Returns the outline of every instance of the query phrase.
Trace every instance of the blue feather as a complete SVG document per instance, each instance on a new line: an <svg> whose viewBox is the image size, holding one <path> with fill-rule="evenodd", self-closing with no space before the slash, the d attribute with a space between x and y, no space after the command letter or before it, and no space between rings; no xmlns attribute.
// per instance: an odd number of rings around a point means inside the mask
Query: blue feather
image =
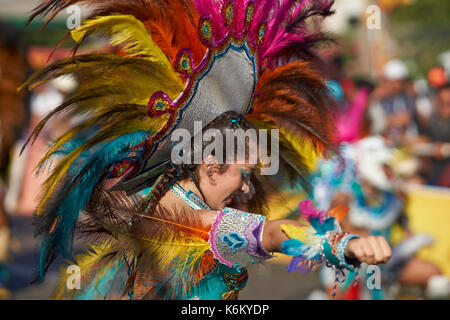
<svg viewBox="0 0 450 320"><path fill-rule="evenodd" d="M62 203L58 205L57 215L61 219L52 234L47 233L42 240L40 258L40 267L39 274L41 279L43 279L48 265L49 248L57 248L59 253L65 258L72 259L72 253L73 231L80 211L85 209L89 202L94 188L99 182L101 172L115 163L125 160L136 161L141 155L140 150L133 150L134 152L130 154L130 149L135 147L148 139L149 132L141 130L128 134L124 135L105 144L93 152L86 151L76 159L69 169L68 174L71 178L69 182L59 191L67 195ZM75 139L65 144L56 154L67 154L78 147L83 142L79 139Z"/></svg>
<svg viewBox="0 0 450 320"><path fill-rule="evenodd" d="M309 221L311 225L316 231L318 235L323 235L328 231L334 230L335 228L335 220L333 217L325 218L321 224L320 219L321 218L311 217Z"/></svg>

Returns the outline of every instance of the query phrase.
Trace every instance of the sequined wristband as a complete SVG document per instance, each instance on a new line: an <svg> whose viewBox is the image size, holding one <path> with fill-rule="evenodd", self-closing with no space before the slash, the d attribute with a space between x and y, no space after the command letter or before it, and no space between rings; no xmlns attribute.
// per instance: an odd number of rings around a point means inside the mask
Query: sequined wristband
<svg viewBox="0 0 450 320"><path fill-rule="evenodd" d="M212 224L209 241L214 257L221 263L230 267L234 267L239 268L248 266L252 263L256 263L273 257L270 253L266 251L262 245L262 238L263 230L266 219L264 216L242 211L232 208L226 208L219 211Z"/></svg>

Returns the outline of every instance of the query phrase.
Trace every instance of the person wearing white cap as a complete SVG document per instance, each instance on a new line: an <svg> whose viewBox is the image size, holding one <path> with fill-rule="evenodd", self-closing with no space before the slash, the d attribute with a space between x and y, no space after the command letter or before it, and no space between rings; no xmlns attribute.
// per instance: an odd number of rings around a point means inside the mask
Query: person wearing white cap
<svg viewBox="0 0 450 320"><path fill-rule="evenodd" d="M390 61L384 66L383 70L383 74L385 78L392 81L401 80L405 80L409 75L409 74L408 70L405 64L401 61L397 59L395 59Z"/></svg>
<svg viewBox="0 0 450 320"><path fill-rule="evenodd" d="M373 134L380 134L385 136L394 146L400 146L418 134L417 115L414 99L407 94L405 88L405 82L409 76L408 67L401 61L396 59L390 61L384 66L382 74L389 92L380 100L372 103L368 111L372 126L371 130Z"/></svg>

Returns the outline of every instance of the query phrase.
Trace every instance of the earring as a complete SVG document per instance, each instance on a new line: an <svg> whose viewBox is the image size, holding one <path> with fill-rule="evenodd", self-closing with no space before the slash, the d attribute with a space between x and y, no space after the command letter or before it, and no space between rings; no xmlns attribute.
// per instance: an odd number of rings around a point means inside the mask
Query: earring
<svg viewBox="0 0 450 320"><path fill-rule="evenodd" d="M205 160L205 162L208 166L211 165L212 165L217 163L215 157L213 155L209 155Z"/></svg>
<svg viewBox="0 0 450 320"><path fill-rule="evenodd" d="M212 176L213 172L213 170L218 169L219 169L219 165L217 163L216 159L213 155L209 155L205 160L205 162L207 165L207 174L210 178Z"/></svg>

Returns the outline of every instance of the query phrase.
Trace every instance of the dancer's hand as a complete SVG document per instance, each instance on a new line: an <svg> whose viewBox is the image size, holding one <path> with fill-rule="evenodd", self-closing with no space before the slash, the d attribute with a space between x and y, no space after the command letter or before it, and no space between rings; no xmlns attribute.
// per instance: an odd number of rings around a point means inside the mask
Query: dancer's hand
<svg viewBox="0 0 450 320"><path fill-rule="evenodd" d="M346 258L355 259L362 263L366 263L370 265L385 263L389 260L392 255L391 247L390 246L385 238L380 236L377 237L373 236L363 237L359 238L351 239L346 246L344 254Z"/></svg>

